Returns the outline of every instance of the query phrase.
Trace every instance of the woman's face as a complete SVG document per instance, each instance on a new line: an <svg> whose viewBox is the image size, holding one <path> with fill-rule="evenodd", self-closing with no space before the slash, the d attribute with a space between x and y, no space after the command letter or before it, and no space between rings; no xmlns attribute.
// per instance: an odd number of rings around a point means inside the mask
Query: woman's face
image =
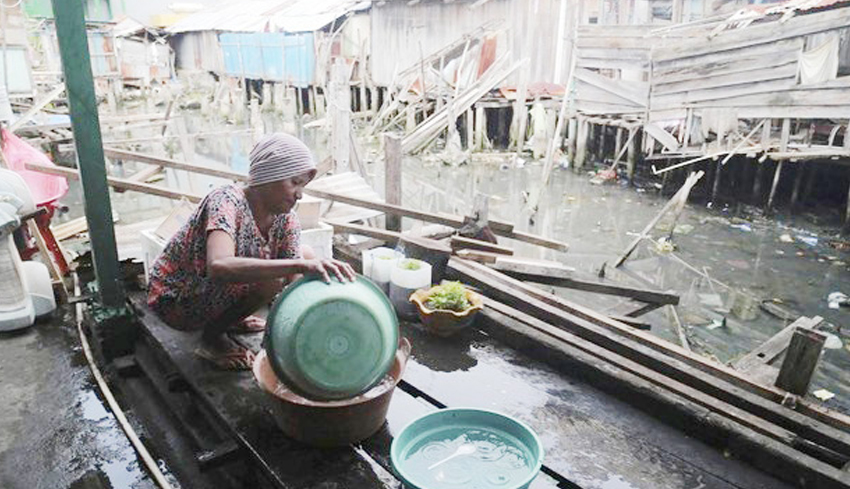
<svg viewBox="0 0 850 489"><path fill-rule="evenodd" d="M303 189L312 179L315 174L315 170L297 176L268 184L266 193L268 205L275 213L280 214L290 213L299 199L302 197Z"/></svg>

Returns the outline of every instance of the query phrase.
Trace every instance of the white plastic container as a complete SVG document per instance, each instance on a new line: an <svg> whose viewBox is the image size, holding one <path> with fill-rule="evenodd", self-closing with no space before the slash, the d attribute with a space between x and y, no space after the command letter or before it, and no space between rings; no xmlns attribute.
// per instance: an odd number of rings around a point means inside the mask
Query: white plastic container
<svg viewBox="0 0 850 489"><path fill-rule="evenodd" d="M332 244L334 231L332 226L318 221L317 227L309 229L302 229L301 234L301 245L308 245L312 248L318 259L331 259L333 254Z"/></svg>
<svg viewBox="0 0 850 489"><path fill-rule="evenodd" d="M361 253L363 274L377 284L387 294L389 294L389 283L391 279L391 273L394 266L399 259L403 258L402 254L393 249L384 247L380 247L369 250L365 250Z"/></svg>
<svg viewBox="0 0 850 489"><path fill-rule="evenodd" d="M52 313L56 308L56 303L53 291L51 278L48 269L43 263L32 261L22 261L21 266L29 292L35 316L40 317Z"/></svg>
<svg viewBox="0 0 850 489"><path fill-rule="evenodd" d="M410 318L416 316L416 306L408 301L410 296L416 290L430 286L432 269L430 264L421 260L408 258L398 260L392 269L389 290L390 299L394 306L398 315L404 318Z"/></svg>

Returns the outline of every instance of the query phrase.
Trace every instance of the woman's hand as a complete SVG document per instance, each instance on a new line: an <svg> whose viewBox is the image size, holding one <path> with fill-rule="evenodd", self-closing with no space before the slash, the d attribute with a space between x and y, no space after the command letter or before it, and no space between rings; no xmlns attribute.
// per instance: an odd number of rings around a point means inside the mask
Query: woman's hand
<svg viewBox="0 0 850 489"><path fill-rule="evenodd" d="M330 283L330 274L336 276L341 282L348 281L354 281L356 278L356 274L352 267L347 263L334 259L309 259L304 261L304 273L319 274L325 283Z"/></svg>

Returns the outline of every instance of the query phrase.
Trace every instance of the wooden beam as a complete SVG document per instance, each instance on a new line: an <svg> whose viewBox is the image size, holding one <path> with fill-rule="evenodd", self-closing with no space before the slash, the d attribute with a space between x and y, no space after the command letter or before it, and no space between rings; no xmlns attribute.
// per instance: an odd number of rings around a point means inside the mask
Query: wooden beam
<svg viewBox="0 0 850 489"><path fill-rule="evenodd" d="M485 241L473 239L455 235L451 237L451 241L450 241L452 250L470 249L506 255L513 255L513 250L509 248Z"/></svg>
<svg viewBox="0 0 850 489"><path fill-rule="evenodd" d="M818 363L826 337L823 333L805 328L796 328L792 335L785 358L781 366L775 385L796 395L803 396L808 392L808 388Z"/></svg>
<svg viewBox="0 0 850 489"><path fill-rule="evenodd" d="M104 147L104 155L108 158L127 161L136 161L174 169L181 170L228 179L239 182L246 182L248 179L248 175L223 168L215 168L157 156L114 148Z"/></svg>
<svg viewBox="0 0 850 489"><path fill-rule="evenodd" d="M745 372L749 371L759 365L772 363L787 349L793 332L799 328L812 329L822 322L823 318L816 316L812 318L801 317L788 326L784 328L760 345L745 355L731 363L732 367L740 371Z"/></svg>
<svg viewBox="0 0 850 489"><path fill-rule="evenodd" d="M658 413L679 429L683 429L712 445L731 452L734 456L745 458L759 468L796 484L805 472L806 482L825 487L842 487L846 483L839 469L792 448L797 438L794 434L731 405L717 400L681 382L676 378L660 376L650 368L620 355L600 350L597 345L529 315L515 307L508 306L491 299L485 299L482 328L490 335L536 357L543 358L556 368L576 372L595 386L627 402L634 403L648 412Z"/></svg>
<svg viewBox="0 0 850 489"><path fill-rule="evenodd" d="M134 191L158 196L176 200L185 199L193 203L199 203L204 197L200 195L174 190L149 184L136 182L125 179L111 177L107 177L107 183L114 188ZM79 179L79 172L73 169L56 166L51 166L35 163L27 163L25 167L29 170L60 176L76 180Z"/></svg>
<svg viewBox="0 0 850 489"><path fill-rule="evenodd" d="M598 312L518 281L485 266L452 257L448 266L450 273L457 278L482 289L489 297L519 306L528 314L567 330L617 354L625 356L664 375L670 376L722 400L795 432L802 438L846 455L850 455L850 433L781 406L779 402L784 398L784 391L754 383L744 375L726 366L695 354L646 332L637 330L615 321ZM837 413L820 411L819 419L831 418L836 425L845 425L847 418ZM803 400L798 400L798 408L810 406ZM807 412L818 412L807 408Z"/></svg>
<svg viewBox="0 0 850 489"><path fill-rule="evenodd" d="M49 92L41 98L28 110L23 114L13 123L9 126L9 130L14 133L47 105L50 103L63 92L65 91L65 83L61 82Z"/></svg>
<svg viewBox="0 0 850 489"><path fill-rule="evenodd" d="M385 199L388 204L400 206L402 197L402 164L401 139L398 135L392 134L384 134L385 166ZM401 216L396 214L390 214L386 216L386 229L394 231L401 231Z"/></svg>
<svg viewBox="0 0 850 489"><path fill-rule="evenodd" d="M628 258L637 246L655 226L666 213L678 205L682 200L686 201L690 192L693 187L699 180L703 176L704 172L700 171L699 172L690 174L680 189L665 205L625 250L615 264L615 268L620 267Z"/></svg>
<svg viewBox="0 0 850 489"><path fill-rule="evenodd" d="M663 304L679 304L679 296L672 294L646 289L642 289L593 280L577 278L575 273L566 269L496 260L490 267L519 280L590 292L630 298L644 302Z"/></svg>

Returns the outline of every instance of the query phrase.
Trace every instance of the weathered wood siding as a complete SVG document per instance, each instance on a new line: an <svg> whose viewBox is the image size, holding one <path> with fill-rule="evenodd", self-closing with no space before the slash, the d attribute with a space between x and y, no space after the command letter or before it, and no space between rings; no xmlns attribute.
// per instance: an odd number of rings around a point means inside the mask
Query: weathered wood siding
<svg viewBox="0 0 850 489"><path fill-rule="evenodd" d="M499 39L497 57L508 50L512 51L512 60L528 58L529 82L564 83L569 67L570 45L576 0L492 0L482 3L472 0L462 0L446 3L441 0L425 0L410 6L408 0L373 3L371 14L372 22L371 66L374 82L385 87L392 82L394 73L415 65L421 58L439 50L486 23L501 20L506 31ZM520 75L516 73L505 83L517 85Z"/></svg>
<svg viewBox="0 0 850 489"><path fill-rule="evenodd" d="M653 119L683 118L687 109L736 109L739 118L793 117L806 118L842 118L850 115L850 76L816 85L800 85L798 81L798 65L808 36L829 31L838 32L850 25L850 7L806 15L799 15L783 23L775 21L722 32L710 38L707 30L689 39L681 39L675 43L660 44L653 48L650 105Z"/></svg>

